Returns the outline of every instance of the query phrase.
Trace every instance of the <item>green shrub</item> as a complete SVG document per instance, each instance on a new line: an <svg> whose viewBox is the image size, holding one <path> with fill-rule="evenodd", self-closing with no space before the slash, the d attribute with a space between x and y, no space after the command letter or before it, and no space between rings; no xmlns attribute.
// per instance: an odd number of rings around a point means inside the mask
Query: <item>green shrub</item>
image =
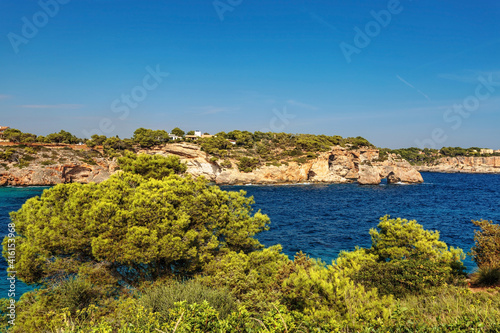
<svg viewBox="0 0 500 333"><path fill-rule="evenodd" d="M445 264L424 260L394 260L389 262L376 262L367 264L352 277L354 281L363 285L368 289L377 288L380 293L384 295L393 295L399 298L409 294L423 294L435 287L442 286L453 281L452 270L450 266Z"/></svg>
<svg viewBox="0 0 500 333"><path fill-rule="evenodd" d="M91 283L87 281L82 278L75 277L71 277L66 280L62 282L55 288L55 292L59 299L59 304L61 308L67 308L73 315L76 311L81 310L87 307L96 300L97 292L93 288Z"/></svg>
<svg viewBox="0 0 500 333"><path fill-rule="evenodd" d="M34 154L38 153L36 151L33 147L26 147L24 150L25 153L28 154Z"/></svg>
<svg viewBox="0 0 500 333"><path fill-rule="evenodd" d="M304 154L301 149L295 148L295 149L288 151L287 152L288 155L294 157L304 155Z"/></svg>
<svg viewBox="0 0 500 333"><path fill-rule="evenodd" d="M226 288L230 290L231 294L242 304L246 306L248 310L254 313L258 313L269 309L270 303L279 300L281 294L279 285L280 271L284 265L290 261L286 255L281 252L282 249L280 245L267 248L247 254L231 251L207 264L204 269L203 274L200 280L203 284L213 288L222 289Z"/></svg>
<svg viewBox="0 0 500 333"><path fill-rule="evenodd" d="M17 153L16 149L10 148L4 152L0 153L0 159L7 161L11 161L12 157Z"/></svg>
<svg viewBox="0 0 500 333"><path fill-rule="evenodd" d="M158 312L164 318L168 317L168 311L174 308L176 302L185 301L187 305L196 303L201 304L205 301L218 312L221 318L225 318L232 312L237 310L236 302L228 290L221 290L213 289L203 285L199 281L193 280L189 280L185 282L172 281L171 283L155 285L147 289L140 298L140 302L144 307L152 312Z"/></svg>
<svg viewBox="0 0 500 333"><path fill-rule="evenodd" d="M56 164L56 162L52 160L45 160L41 162L41 165L45 165L44 166Z"/></svg>
<svg viewBox="0 0 500 333"><path fill-rule="evenodd" d="M83 158L82 160L81 158L81 162L91 165L95 165L94 166L98 164L91 158Z"/></svg>
<svg viewBox="0 0 500 333"><path fill-rule="evenodd" d="M482 286L493 286L500 285L500 268L496 267L492 267L484 266L486 267L479 268L478 271L473 274L473 282L475 285Z"/></svg>
<svg viewBox="0 0 500 333"><path fill-rule="evenodd" d="M471 250L471 254L478 267L483 268L483 267L496 268L500 267L500 224L495 224L491 221L483 220L478 221L472 221L475 225L480 227L480 231L475 231L474 235L475 245Z"/></svg>
<svg viewBox="0 0 500 333"><path fill-rule="evenodd" d="M318 157L318 154L310 152L309 153L308 152L306 156L307 158L308 159L314 159Z"/></svg>
<svg viewBox="0 0 500 333"><path fill-rule="evenodd" d="M439 232L426 230L414 220L410 221L401 218L393 219L386 216L380 218L378 229L371 229L372 247L368 249L357 248L352 252L342 252L337 260L336 268L358 283L368 288L376 288L384 295L392 295L399 297L409 294L423 294L433 288L449 284L459 284L464 283L465 273L465 267L461 261L464 257L462 249L449 248L444 242L439 241Z"/></svg>
<svg viewBox="0 0 500 333"><path fill-rule="evenodd" d="M352 330L358 330L365 326L386 320L390 315L393 301L392 296L379 296L376 289L366 289L362 286L357 285L334 266L326 266L321 261L309 260L295 266L289 276L282 282L284 303L291 309L305 314L307 318L319 327L328 331L333 326L346 326Z"/></svg>
<svg viewBox="0 0 500 333"><path fill-rule="evenodd" d="M255 158L241 157L238 164L238 169L242 172L251 172L260 164L259 159Z"/></svg>
<svg viewBox="0 0 500 333"><path fill-rule="evenodd" d="M231 161L227 160L223 160L225 161L222 161L220 165L221 165L221 167L228 169L232 168L232 164Z"/></svg>
<svg viewBox="0 0 500 333"><path fill-rule="evenodd" d="M293 159L293 161L299 164L303 164L307 163L308 159L307 157L301 157Z"/></svg>
<svg viewBox="0 0 500 333"><path fill-rule="evenodd" d="M29 161L28 161L23 158L21 158L17 164L15 166L22 169L23 168L28 167L30 165Z"/></svg>
<svg viewBox="0 0 500 333"><path fill-rule="evenodd" d="M24 155L22 159L25 161L32 161L36 159L37 158L29 155Z"/></svg>
<svg viewBox="0 0 500 333"><path fill-rule="evenodd" d="M445 243L439 240L439 232L426 230L415 220L408 220L399 218L391 220L389 215L380 218L380 222L377 227L380 230L374 229L370 230L372 245L370 252L379 256L379 261L400 260L428 260L436 262L441 262L450 264L454 262L458 263L465 258L463 251L458 248L448 247Z"/></svg>

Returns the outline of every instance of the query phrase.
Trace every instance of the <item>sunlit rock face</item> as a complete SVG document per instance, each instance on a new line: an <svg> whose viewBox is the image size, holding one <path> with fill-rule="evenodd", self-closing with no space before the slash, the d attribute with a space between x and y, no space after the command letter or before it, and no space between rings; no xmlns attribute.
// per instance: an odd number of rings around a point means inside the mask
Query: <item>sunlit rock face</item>
<svg viewBox="0 0 500 333"><path fill-rule="evenodd" d="M419 183L424 181L419 172L405 160L390 154L382 162L379 157L379 151L375 149L365 149L349 150L338 146L333 148L328 152L317 153L317 158L311 159L304 163L289 161L278 166L272 165L259 167L248 173L238 171L237 160L230 160L231 168L221 167L221 161L213 161L211 156L200 150L200 146L190 143L174 143L147 149L140 150L136 153L157 154L165 156L172 155L178 156L187 166L187 172L195 177L202 176L217 184L269 184L292 183L342 183L357 182L364 185L377 185L386 177L389 183ZM54 164L44 165L41 157L32 161L28 167L19 168L12 164L5 167L0 165L0 186L5 185L16 186L49 185L74 182L85 183L94 182L98 183L107 179L118 170L116 159L96 158L85 162L78 158L77 154L66 151L55 150Z"/></svg>

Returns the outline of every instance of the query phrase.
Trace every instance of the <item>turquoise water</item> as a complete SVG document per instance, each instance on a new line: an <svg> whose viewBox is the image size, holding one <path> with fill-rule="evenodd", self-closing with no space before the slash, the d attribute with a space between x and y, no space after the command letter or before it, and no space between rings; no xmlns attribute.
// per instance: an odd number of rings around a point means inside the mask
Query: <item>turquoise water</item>
<svg viewBox="0 0 500 333"><path fill-rule="evenodd" d="M443 241L452 246L459 247L468 252L474 243L473 238L474 226L470 220L487 219L500 224L500 175L423 173L425 183L417 185L396 185L360 186L355 184L307 185L266 186L226 186L221 188L232 191L243 189L255 198L255 208L260 209L271 218L270 230L262 233L257 237L265 245L283 244L284 252L291 256L301 250L313 257L320 258L329 263L335 258L341 250L353 250L356 245L369 247L371 242L368 230L377 226L379 217L389 214L393 217L415 219L427 229L439 230ZM44 188L0 188L0 232L3 238L7 231L10 211L18 210L28 198L41 194ZM7 297L8 286L5 272L6 264L3 258L0 264L0 297ZM16 298L28 288L18 280ZM472 261L469 257L464 261L469 270L475 269Z"/></svg>
<svg viewBox="0 0 500 333"><path fill-rule="evenodd" d="M27 199L41 194L46 187L24 187L20 188L4 187L0 187L0 233L2 240L8 233L8 224L10 223L9 212L18 210ZM9 285L6 272L7 264L2 256L0 263L0 298L7 298L9 291ZM16 286L15 298L18 299L25 291L32 289L17 279L15 286Z"/></svg>

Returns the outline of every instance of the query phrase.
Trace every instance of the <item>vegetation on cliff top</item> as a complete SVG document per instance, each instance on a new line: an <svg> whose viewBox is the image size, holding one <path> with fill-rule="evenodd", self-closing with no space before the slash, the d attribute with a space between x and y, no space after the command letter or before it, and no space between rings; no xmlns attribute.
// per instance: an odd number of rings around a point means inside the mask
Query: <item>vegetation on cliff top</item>
<svg viewBox="0 0 500 333"><path fill-rule="evenodd" d="M239 170L245 172L250 172L258 166L267 165L279 166L293 161L300 164L316 158L320 152L326 152L334 146L341 146L349 149L370 148L376 147L363 137L355 137L343 138L337 135L332 136L322 135L263 132L253 132L236 130L228 132L220 132L212 136L204 137L194 140L184 135L194 135L194 131L185 132L177 127L171 130L172 137L166 130L154 130L142 128L137 129L131 138L108 137L95 134L89 139L81 139L64 130L44 136L39 136L29 133L24 133L16 129L9 129L4 132L4 139L17 143L32 143L73 144L84 143L91 148L102 147L104 155L108 157L118 157L123 155L126 150L135 151L140 148L149 148L167 143L187 141L199 145L201 149L212 156L211 161L220 165L225 168L231 168L234 161L237 165ZM380 148L380 161L387 159L389 153L398 155L414 165L434 165L441 157L474 156L500 156L499 152L489 153L481 152L481 148L475 147L468 148L452 147L444 147L440 149L418 148L410 148L394 149ZM24 160L19 163L20 168L29 165L29 161ZM0 155L0 159L9 160L4 155Z"/></svg>
<svg viewBox="0 0 500 333"><path fill-rule="evenodd" d="M381 152L387 152L399 155L414 165L431 165L437 163L438 159L445 157L456 157L460 156L477 157L500 156L500 153L481 153L481 148L475 147L468 148L452 147L444 147L440 149L431 149L427 148L423 149L414 147L410 148L404 148L392 150L390 149L382 149Z"/></svg>
<svg viewBox="0 0 500 333"><path fill-rule="evenodd" d="M16 305L15 325L9 325L9 299L0 301L4 330L10 326L9 332L312 332L318 331L399 332L484 332L500 330L500 296L498 291L471 293L465 286L461 249L450 248L439 239L439 233L425 230L415 221L382 217L376 229L371 230L372 246L343 253L329 265L300 253L292 260L283 254L280 245L264 248L253 236L269 226L269 217L252 210L253 199L246 197L244 192L225 192L201 179L176 175L183 172L180 161L162 157L125 156L120 163L128 169L99 184L74 184L58 185L27 201L20 210L11 214L11 228L15 228L16 261L13 265L18 277L26 283L38 285L39 289L26 293ZM478 232L473 256L478 264L487 262L493 267L498 264L498 247L494 247L498 229L485 221L477 223L483 229ZM3 244L3 256L9 256L11 238L5 237Z"/></svg>
<svg viewBox="0 0 500 333"><path fill-rule="evenodd" d="M117 137L107 137L103 135L94 135L89 139L78 139L70 133L63 131L45 136L38 136L28 133L23 133L15 128L7 130L4 137L11 142L24 143L58 143L74 144L80 142L91 148L102 147L104 155L110 157L121 157L127 150L132 151L142 148L149 148L171 142L181 142L186 141L199 145L202 150L212 156L212 162L220 161L222 167L230 168L232 164L230 160L235 161L240 171L249 172L261 165L274 165L278 166L293 161L300 163L304 163L317 157L317 153L329 151L332 147L337 145L351 149L357 149L362 147L375 148L370 142L362 137L346 138L339 136L261 132L238 131L222 132L210 137L204 137L193 140L189 138L183 137L184 133L180 128L174 128L171 133L179 137L174 140L170 137L168 132L161 130L138 128L130 139L121 139Z"/></svg>

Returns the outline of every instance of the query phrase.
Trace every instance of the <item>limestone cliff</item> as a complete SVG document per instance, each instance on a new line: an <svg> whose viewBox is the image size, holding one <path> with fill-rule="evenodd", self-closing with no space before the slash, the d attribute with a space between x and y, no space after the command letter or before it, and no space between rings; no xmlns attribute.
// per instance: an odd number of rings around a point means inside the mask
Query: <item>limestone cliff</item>
<svg viewBox="0 0 500 333"><path fill-rule="evenodd" d="M59 184L76 182L80 183L99 182L106 180L116 171L117 167L116 162L100 157L88 155L82 151L77 151L69 149L51 149L45 148L43 151L29 155L31 161L25 165L19 166L19 163L12 162L8 163L0 163L0 186L46 186Z"/></svg>
<svg viewBox="0 0 500 333"><path fill-rule="evenodd" d="M237 169L236 161L232 161L232 168L223 168L216 162L210 162L210 156L203 152L195 145L183 143L184 144L170 144L151 150L143 150L138 152L167 155L171 154L178 155L188 166L188 173L198 176L202 175L219 185L248 184L310 183L345 183L357 181L361 184L379 184L384 177L390 182L420 183L424 181L419 172L414 169L407 161L395 158L391 156L384 162L379 161L379 151L375 149L347 150L341 147L335 147L329 152L319 153L319 156L304 163L299 163L291 161L283 163L279 166L272 165L259 167L249 173L241 172Z"/></svg>
<svg viewBox="0 0 500 333"><path fill-rule="evenodd" d="M415 166L416 169L423 172L432 172L455 173L500 173L500 156L481 157L473 156L458 156L456 157L443 157L438 159L432 164Z"/></svg>
<svg viewBox="0 0 500 333"><path fill-rule="evenodd" d="M379 161L379 151L375 149L350 150L340 147L334 147L331 151L319 153L316 158L300 163L293 161L283 161L281 165L268 165L259 167L248 173L240 172L237 167L237 160L231 160L232 168L224 168L196 145L188 143L175 143L156 147L152 149L139 150L138 153L169 155L179 156L188 167L187 172L195 176L203 176L219 185L232 184L269 184L292 183L346 183L356 181L361 184L379 184L384 177L390 182L419 183L424 182L419 172L406 161L391 155L384 161ZM114 160L94 156L90 158L81 156L82 153L63 151L59 149L52 152L52 160L60 161L54 164L48 164L40 154L27 167L19 168L13 164L0 166L0 186L5 185L17 186L28 185L52 185L61 183L78 182L85 183L102 181L106 179L118 169Z"/></svg>

